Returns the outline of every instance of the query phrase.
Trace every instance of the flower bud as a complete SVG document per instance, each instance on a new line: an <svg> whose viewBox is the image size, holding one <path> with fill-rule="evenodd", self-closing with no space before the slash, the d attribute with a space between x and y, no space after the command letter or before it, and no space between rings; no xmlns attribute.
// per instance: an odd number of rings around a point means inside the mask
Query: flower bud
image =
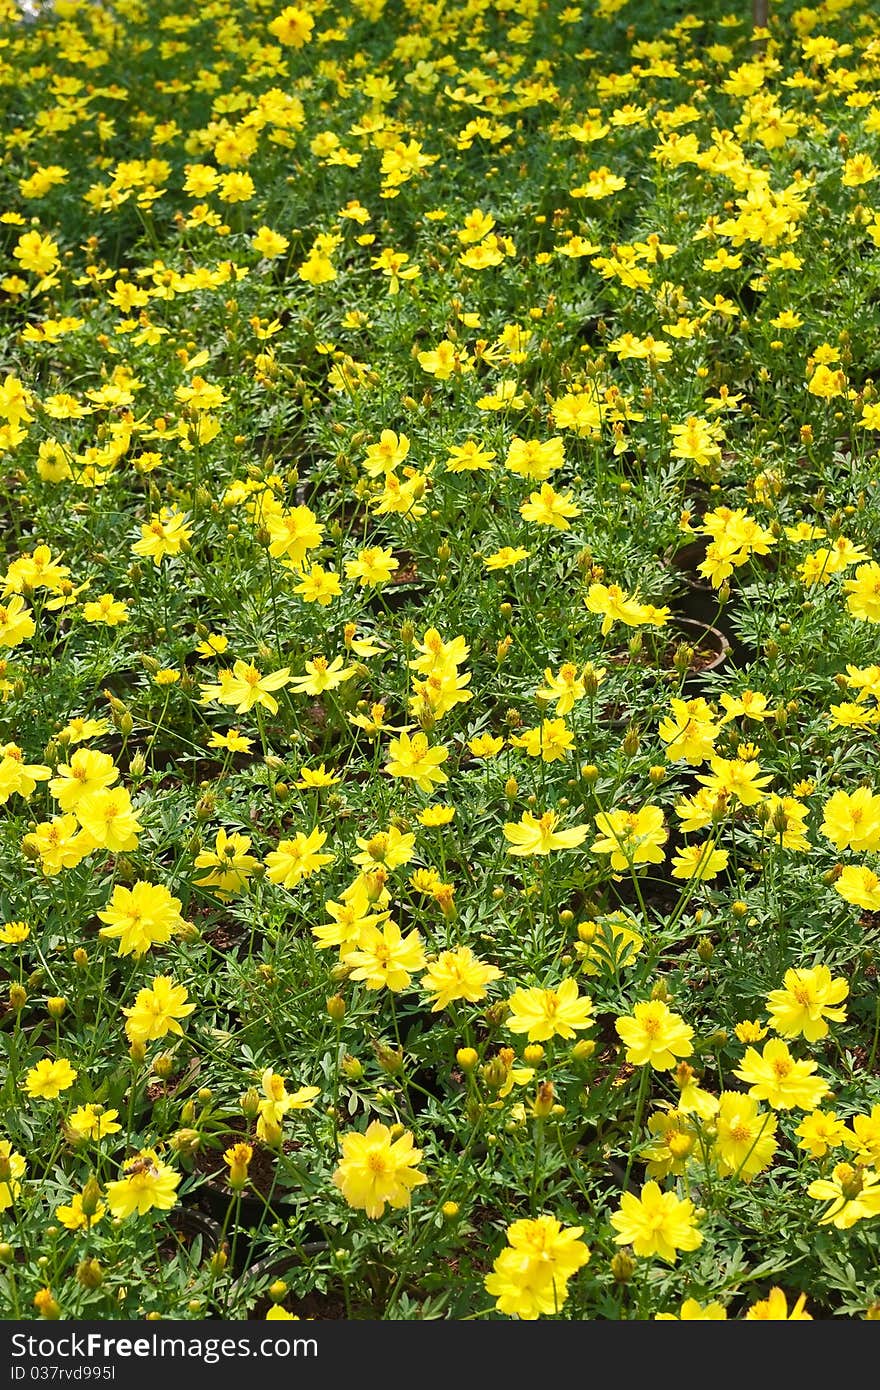
<svg viewBox="0 0 880 1390"><path fill-rule="evenodd" d="M157 1055L153 1061L151 1071L162 1080L167 1080L172 1074L174 1067L174 1062L172 1054L164 1052Z"/></svg>
<svg viewBox="0 0 880 1390"><path fill-rule="evenodd" d="M702 937L699 942L697 948L697 953L700 960L704 963L711 961L715 953L715 949L711 941L708 937Z"/></svg>
<svg viewBox="0 0 880 1390"><path fill-rule="evenodd" d="M537 1118L542 1119L549 1115L554 1108L555 1096L555 1089L552 1081L544 1081L539 1083L532 1107L533 1115Z"/></svg>
<svg viewBox="0 0 880 1390"><path fill-rule="evenodd" d="M358 1058L350 1054L346 1053L343 1057L340 1066L341 1071L346 1078L352 1081L358 1081L363 1077L364 1073L363 1065Z"/></svg>
<svg viewBox="0 0 880 1390"><path fill-rule="evenodd" d="M100 1204L101 1194L100 1184L95 1174L91 1174L84 1185L81 1196L81 1208L84 1215L88 1217L93 1217L97 1211Z"/></svg>
<svg viewBox="0 0 880 1390"><path fill-rule="evenodd" d="M501 1056L496 1056L481 1068L481 1075L487 1086L493 1090L498 1090L504 1085L508 1075L508 1068Z"/></svg>
<svg viewBox="0 0 880 1390"><path fill-rule="evenodd" d="M278 1304L283 1300L288 1291L288 1286L283 1280L278 1279L269 1286L267 1292L273 1303Z"/></svg>
<svg viewBox="0 0 880 1390"><path fill-rule="evenodd" d="M8 994L9 1005L12 1010L19 1012L25 1007L27 1000L27 992L23 985L15 983L10 986Z"/></svg>
<svg viewBox="0 0 880 1390"><path fill-rule="evenodd" d="M450 1223L456 1220L460 1212L460 1208L458 1203L453 1201L446 1201L441 1208L441 1214L446 1222Z"/></svg>
<svg viewBox="0 0 880 1390"><path fill-rule="evenodd" d="M339 1023L344 1019L346 1011L346 1004L344 999L339 993L326 998L326 1007L328 1015L334 1022Z"/></svg>
<svg viewBox="0 0 880 1390"><path fill-rule="evenodd" d="M631 757L638 753L640 746L640 737L637 729L631 726L627 731L622 743L622 749L625 755Z"/></svg>
<svg viewBox="0 0 880 1390"><path fill-rule="evenodd" d="M477 1065L479 1059L476 1050L471 1047L462 1047L457 1050L456 1055L456 1060L461 1070L467 1073L471 1073Z"/></svg>
<svg viewBox="0 0 880 1390"><path fill-rule="evenodd" d="M93 1257L82 1259L75 1272L77 1280L85 1289L94 1290L100 1287L103 1282L103 1270L98 1260Z"/></svg>
<svg viewBox="0 0 880 1390"><path fill-rule="evenodd" d="M519 788L518 780L512 775L506 779L504 786L504 793L508 801L512 801L516 798Z"/></svg>
<svg viewBox="0 0 880 1390"><path fill-rule="evenodd" d="M523 1053L523 1058L527 1065L532 1066L538 1065L543 1059L545 1055L545 1051L542 1045L537 1043L527 1045Z"/></svg>
<svg viewBox="0 0 880 1390"><path fill-rule="evenodd" d="M404 1056L402 1047L394 1048L387 1044L379 1042L373 1042L373 1049L380 1067L387 1075L396 1075L402 1071L404 1063Z"/></svg>
<svg viewBox="0 0 880 1390"><path fill-rule="evenodd" d="M201 1147L201 1135L197 1129L186 1127L178 1130L171 1136L170 1143L171 1148L185 1158L195 1156Z"/></svg>
<svg viewBox="0 0 880 1390"><path fill-rule="evenodd" d="M630 1281L635 1271L636 1265L632 1256L626 1250L620 1250L615 1254L610 1263L612 1275L616 1283L625 1284Z"/></svg>

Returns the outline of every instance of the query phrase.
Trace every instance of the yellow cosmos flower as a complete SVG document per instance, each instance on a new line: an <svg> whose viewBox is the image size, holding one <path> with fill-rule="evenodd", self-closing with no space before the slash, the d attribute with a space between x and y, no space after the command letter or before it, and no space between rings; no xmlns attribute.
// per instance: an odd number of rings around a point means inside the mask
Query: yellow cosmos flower
<svg viewBox="0 0 880 1390"><path fill-rule="evenodd" d="M632 1244L635 1255L642 1257L657 1255L669 1263L676 1263L678 1250L691 1251L701 1246L703 1237L695 1225L696 1215L693 1203L688 1199L680 1200L674 1192L662 1192L656 1181L649 1181L643 1187L639 1198L629 1191L623 1194L619 1209L611 1215L611 1224L618 1233L613 1240L620 1245Z"/></svg>
<svg viewBox="0 0 880 1390"><path fill-rule="evenodd" d="M692 1054L693 1029L678 1015L672 1012L662 1000L652 1000L636 1003L632 1014L619 1017L615 1023L615 1030L625 1045L627 1062L636 1066L649 1065L658 1070L674 1069L677 1058L686 1058Z"/></svg>
<svg viewBox="0 0 880 1390"><path fill-rule="evenodd" d="M432 998L432 1012L439 1012L455 1001L461 999L474 1003L486 997L487 985L501 977L501 970L480 960L469 947L460 947L454 950L447 950L428 962L427 969L420 982L423 989Z"/></svg>
<svg viewBox="0 0 880 1390"><path fill-rule="evenodd" d="M365 1133L351 1132L342 1138L342 1158L332 1177L333 1183L342 1193L350 1207L363 1209L368 1217L375 1219L383 1216L386 1204L398 1209L410 1206L412 1189L427 1182L427 1177L416 1168L423 1156L422 1151L414 1147L412 1133L405 1130L395 1138L394 1131L378 1121L372 1121Z"/></svg>
<svg viewBox="0 0 880 1390"><path fill-rule="evenodd" d="M559 818L556 812L548 809L538 818L528 811L524 812L520 822L503 824L503 833L509 844L508 855L525 857L546 855L558 849L574 848L582 844L587 834L587 826L578 826L557 830Z"/></svg>
<svg viewBox="0 0 880 1390"><path fill-rule="evenodd" d="M143 1215L153 1209L164 1211L172 1209L177 1203L176 1189L182 1177L161 1161L154 1149L142 1149L137 1156L127 1161L123 1167L123 1176L120 1180L108 1183L106 1189L107 1202L111 1213L116 1219L126 1219L134 1214Z"/></svg>
<svg viewBox="0 0 880 1390"><path fill-rule="evenodd" d="M567 1039L575 1037L576 1031L588 1028L592 1025L592 1000L588 995L580 996L576 980L566 979L556 988L529 987L516 990L508 1001L509 1011L505 1026L512 1032L526 1034L529 1042L542 1042L557 1036Z"/></svg>
<svg viewBox="0 0 880 1390"><path fill-rule="evenodd" d="M786 1038L803 1037L810 1043L825 1037L829 1032L827 1019L841 1023L846 1017L846 1011L838 1006L848 997L849 987L843 978L832 979L828 966L821 965L811 968L791 969L785 972L783 989L771 991L767 999L771 1025L775 1032Z"/></svg>

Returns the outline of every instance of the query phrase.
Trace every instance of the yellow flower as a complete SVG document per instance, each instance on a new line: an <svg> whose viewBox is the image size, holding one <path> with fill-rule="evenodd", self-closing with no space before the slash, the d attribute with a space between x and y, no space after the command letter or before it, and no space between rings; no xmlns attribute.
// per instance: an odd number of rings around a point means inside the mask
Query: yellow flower
<svg viewBox="0 0 880 1390"><path fill-rule="evenodd" d="M655 1313L655 1320L726 1320L727 1316L726 1310L719 1302L711 1302L704 1306L695 1299L691 1298L685 1300L681 1305L679 1314Z"/></svg>
<svg viewBox="0 0 880 1390"><path fill-rule="evenodd" d="M811 1060L795 1061L785 1043L779 1039L772 1039L766 1043L760 1055L754 1048L748 1048L740 1068L733 1074L750 1086L749 1094L758 1100L766 1100L775 1109L803 1108L812 1110L830 1093L827 1084L821 1077L812 1076L817 1070L817 1064Z"/></svg>
<svg viewBox="0 0 880 1390"><path fill-rule="evenodd" d="M876 623L880 622L880 564L873 561L858 567L854 579L845 581L843 587L848 596L847 607L851 615L857 619Z"/></svg>
<svg viewBox="0 0 880 1390"><path fill-rule="evenodd" d="M551 526L560 529L569 529L570 519L575 518L581 514L581 509L573 503L571 493L557 493L549 483L545 481L539 491L531 493L527 502L522 503L519 510L524 519L538 524Z"/></svg>
<svg viewBox="0 0 880 1390"><path fill-rule="evenodd" d="M353 858L354 864L361 868L368 869L379 864L388 869L394 869L410 862L415 852L415 833L402 833L396 825L391 824L387 831L379 831L368 840L357 836L355 842L361 852Z"/></svg>
<svg viewBox="0 0 880 1390"><path fill-rule="evenodd" d="M672 1192L662 1192L656 1182L650 1180L643 1187L639 1198L629 1191L623 1194L619 1209L611 1215L611 1223L618 1233L614 1238L616 1244L632 1244L635 1255L646 1257L656 1254L669 1263L676 1263L678 1250L691 1251L699 1247L703 1239L702 1235L695 1227L695 1208L689 1199L681 1200Z"/></svg>
<svg viewBox="0 0 880 1390"><path fill-rule="evenodd" d="M635 1004L633 1014L619 1017L615 1023L615 1030L625 1045L627 1062L636 1066L650 1065L657 1070L668 1070L675 1067L677 1058L686 1058L694 1052L690 1041L694 1031L680 1016L672 1012L662 1000L650 1000Z"/></svg>
<svg viewBox="0 0 880 1390"><path fill-rule="evenodd" d="M36 229L21 234L12 252L13 257L19 261L22 269L41 276L49 275L58 265L60 258L58 245L49 235L43 236Z"/></svg>
<svg viewBox="0 0 880 1390"><path fill-rule="evenodd" d="M335 855L319 853L327 838L327 834L316 827L307 836L298 831L292 840L286 839L279 842L277 849L268 854L265 861L268 878L273 882L289 889L333 861Z"/></svg>
<svg viewBox="0 0 880 1390"><path fill-rule="evenodd" d="M216 702L234 706L236 713L246 713L257 704L273 715L278 712L278 703L270 692L280 689L290 683L290 670L286 667L264 676L256 667L242 660L237 660L231 670L221 670L218 674L218 684L201 684L202 703Z"/></svg>
<svg viewBox="0 0 880 1390"><path fill-rule="evenodd" d="M36 628L32 613L21 596L16 594L9 598L8 602L0 605L0 647L14 647L34 636Z"/></svg>
<svg viewBox="0 0 880 1390"><path fill-rule="evenodd" d="M393 574L399 567L399 561L395 558L391 549L375 546L362 549L355 560L346 561L345 572L347 578L358 580L361 587L374 587L389 580Z"/></svg>
<svg viewBox="0 0 880 1390"><path fill-rule="evenodd" d="M22 921L3 924L0 928L0 942L7 945L16 945L23 944L30 935L30 928L28 924Z"/></svg>
<svg viewBox="0 0 880 1390"><path fill-rule="evenodd" d="M468 742L467 746L472 755L477 758L491 758L497 756L502 750L504 746L504 738L487 733L483 733L472 738Z"/></svg>
<svg viewBox="0 0 880 1390"><path fill-rule="evenodd" d="M712 710L701 697L688 701L673 697L671 701L672 714L659 722L658 731L660 739L666 746L666 757L669 762L684 760L694 767L714 755L714 743L721 726L714 721Z"/></svg>
<svg viewBox="0 0 880 1390"><path fill-rule="evenodd" d="M55 1060L44 1058L28 1071L25 1080L25 1087L31 1098L54 1099L63 1091L73 1085L78 1073L65 1058Z"/></svg>
<svg viewBox="0 0 880 1390"><path fill-rule="evenodd" d="M224 1151L223 1157L229 1168L228 1183L235 1190L240 1190L245 1186L248 1180L248 1169L253 1156L253 1149L251 1145L244 1142L239 1142Z"/></svg>
<svg viewBox="0 0 880 1390"><path fill-rule="evenodd" d="M512 746L523 748L531 757L538 757L548 763L564 759L574 746L574 735L562 718L544 719L540 725L524 730L522 734L511 736L510 742Z"/></svg>
<svg viewBox="0 0 880 1390"><path fill-rule="evenodd" d="M413 1135L408 1130L393 1139L393 1131L378 1121L372 1121L365 1133L351 1132L342 1137L342 1158L332 1177L333 1184L340 1189L350 1207L363 1209L368 1217L375 1219L383 1215L387 1204L397 1209L410 1206L412 1189L426 1182L426 1177L416 1168L422 1157L422 1151L413 1147Z"/></svg>
<svg viewBox="0 0 880 1390"><path fill-rule="evenodd" d="M60 1205L55 1208L55 1215L68 1230L75 1231L83 1228L90 1230L106 1215L107 1207L98 1200L94 1205L94 1209L88 1213L83 1210L84 1193L75 1193L69 1205Z"/></svg>
<svg viewBox="0 0 880 1390"><path fill-rule="evenodd" d="M722 1176L734 1175L748 1182L770 1164L777 1148L775 1136L777 1125L776 1117L768 1112L762 1112L753 1097L739 1092L721 1092L714 1122L717 1132L712 1151L712 1157Z"/></svg>
<svg viewBox="0 0 880 1390"><path fill-rule="evenodd" d="M168 976L155 976L150 987L139 989L133 1008L122 1010L127 1019L125 1030L130 1041L144 1043L162 1038L168 1034L182 1035L182 1029L178 1020L190 1016L196 1005L187 1003L188 993L185 987L178 985Z"/></svg>
<svg viewBox="0 0 880 1390"><path fill-rule="evenodd" d="M581 1226L564 1227L552 1216L542 1215L534 1219L524 1219L513 1222L507 1229L507 1246L493 1262L493 1272L484 1277L484 1287L495 1299L498 1312L526 1320L557 1313L567 1299L569 1279L590 1260L590 1249L578 1238L584 1233Z"/></svg>
<svg viewBox="0 0 880 1390"><path fill-rule="evenodd" d="M199 886L214 887L221 898L239 892L244 888L259 863L257 859L247 853L251 845L251 838L236 832L229 836L222 826L216 833L214 850L201 850L194 861L196 868L209 868L210 872L193 881Z"/></svg>
<svg viewBox="0 0 880 1390"><path fill-rule="evenodd" d="M463 999L474 1004L485 997L488 984L501 977L501 971L496 967L482 962L469 947L462 946L454 950L447 950L429 962L420 982L424 991L433 997L432 1012L439 1012L456 1000Z"/></svg>
<svg viewBox="0 0 880 1390"><path fill-rule="evenodd" d="M361 926L356 948L345 952L345 964L352 966L351 979L364 981L368 989L374 990L386 987L395 993L405 989L411 984L411 974L425 968L425 958L422 939L418 931L412 931L405 938L396 924L388 919L380 926Z"/></svg>
<svg viewBox="0 0 880 1390"><path fill-rule="evenodd" d="M846 981L841 978L832 979L828 966L821 965L811 968L790 969L784 975L784 989L771 991L767 999L771 1025L775 1032L786 1038L803 1037L809 1042L814 1042L826 1036L829 1030L826 1018L838 1023L846 1019L846 1010L836 1007L847 998L849 991Z"/></svg>
<svg viewBox="0 0 880 1390"><path fill-rule="evenodd" d="M283 235L271 229L265 225L261 226L251 240L251 246L267 259L272 259L282 256L289 248L289 239Z"/></svg>
<svg viewBox="0 0 880 1390"><path fill-rule="evenodd" d="M526 857L546 855L557 849L574 848L582 844L587 834L587 826L577 826L562 830L556 830L559 818L556 812L548 809L538 819L528 811L524 812L520 823L504 823L503 832L510 845L507 854Z"/></svg>
<svg viewBox="0 0 880 1390"><path fill-rule="evenodd" d="M668 838L662 808L648 804L635 813L617 810L597 814L594 819L596 828L600 833L590 848L595 853L611 855L611 869L619 871L644 863L662 863L664 858L663 846Z"/></svg>
<svg viewBox="0 0 880 1390"><path fill-rule="evenodd" d="M306 505L300 505L287 512L270 512L266 518L266 526L269 533L269 554L298 571L303 565L309 550L319 545L324 531L324 526L318 523L315 514Z"/></svg>
<svg viewBox="0 0 880 1390"><path fill-rule="evenodd" d="M367 446L362 466L367 475L374 478L393 472L408 456L410 448L410 439L404 434L398 435L394 430L384 429L380 435L379 441Z"/></svg>
<svg viewBox="0 0 880 1390"><path fill-rule="evenodd" d="M839 849L848 849L858 852L874 852L880 849L880 797L866 787L860 786L851 794L841 790L835 791L825 804L821 832Z"/></svg>
<svg viewBox="0 0 880 1390"><path fill-rule="evenodd" d="M268 30L282 45L298 49L302 47L310 40L314 26L314 21L308 10L299 6L287 6L269 23Z"/></svg>
<svg viewBox="0 0 880 1390"><path fill-rule="evenodd" d="M448 782L448 776L439 766L449 758L449 751L444 747L430 747L426 734L418 732L411 739L407 733L401 732L397 738L390 740L388 750L388 759L383 770L389 775L413 780L422 792L430 793L435 783L440 784Z"/></svg>
<svg viewBox="0 0 880 1390"><path fill-rule="evenodd" d="M163 1163L154 1149L142 1149L138 1155L124 1163L122 1179L107 1184L106 1195L111 1214L118 1219L125 1219L136 1213L142 1216L154 1208L166 1212L174 1207L177 1200L176 1189L182 1179L171 1167Z"/></svg>
<svg viewBox="0 0 880 1390"><path fill-rule="evenodd" d="M869 910L880 910L880 876L865 865L857 866L845 866L834 884L835 889L844 900L856 906Z"/></svg>
<svg viewBox="0 0 880 1390"><path fill-rule="evenodd" d="M192 533L186 524L184 515L171 508L163 507L159 514L152 516L149 521L141 527L141 539L132 545L132 552L140 557L151 558L157 567L165 556L177 556L189 543Z"/></svg>
<svg viewBox="0 0 880 1390"><path fill-rule="evenodd" d="M293 678L290 683L293 690L297 692L315 696L334 689L355 675L354 666L346 667L341 656L336 656L331 663L321 655L305 662L305 675Z"/></svg>
<svg viewBox="0 0 880 1390"><path fill-rule="evenodd" d="M101 624L113 627L128 622L128 604L123 600L115 599L111 593L101 594L97 601L89 601L83 604L82 615L86 622Z"/></svg>
<svg viewBox="0 0 880 1390"><path fill-rule="evenodd" d="M108 939L119 939L118 954L142 956L152 945L166 945L174 933L186 926L180 914L181 903L164 885L155 885L139 880L129 889L117 884L106 908L96 914L106 925L100 929L99 935Z"/></svg>
<svg viewBox="0 0 880 1390"><path fill-rule="evenodd" d="M535 987L517 989L508 1001L509 1013L505 1026L514 1033L526 1033L529 1042L542 1042L557 1036L567 1039L575 1037L576 1030L588 1029L592 1023L592 999L588 996L579 996L577 982L570 978L563 981L556 989Z"/></svg>
<svg viewBox="0 0 880 1390"><path fill-rule="evenodd" d="M833 1170L831 1179L818 1179L809 1184L807 1189L808 1195L819 1201L829 1202L833 1204L819 1221L820 1225L832 1224L838 1229L848 1229L861 1220L880 1215L880 1175L861 1166L848 1163L839 1163Z"/></svg>
<svg viewBox="0 0 880 1390"><path fill-rule="evenodd" d="M798 1141L798 1147L804 1149L814 1158L823 1158L832 1149L847 1143L849 1133L844 1122L838 1118L834 1111L826 1112L818 1110L805 1116L795 1131Z"/></svg>
<svg viewBox="0 0 880 1390"><path fill-rule="evenodd" d="M708 840L703 844L685 846L673 857L672 877L700 882L712 880L727 867L729 855L727 850L716 850L714 841Z"/></svg>
<svg viewBox="0 0 880 1390"><path fill-rule="evenodd" d="M0 1184L0 1211L7 1210L18 1197L21 1190L21 1184L20 1180L26 1172L26 1162L22 1155L13 1150L9 1140L0 1140L0 1158L5 1172Z"/></svg>
<svg viewBox="0 0 880 1390"><path fill-rule="evenodd" d="M619 621L628 626L665 626L669 616L669 609L643 604L635 597L627 594L619 585L595 582L590 585L584 600L587 610L603 617L601 630L603 637L610 632L615 622Z"/></svg>
<svg viewBox="0 0 880 1390"><path fill-rule="evenodd" d="M113 853L128 852L137 848L139 834L142 828L132 805L130 795L126 789L113 787L92 792L81 799L75 807L74 814L80 825L92 842L92 847L102 847Z"/></svg>
<svg viewBox="0 0 880 1390"><path fill-rule="evenodd" d="M572 710L575 704L588 694L595 695L599 685L606 673L604 668L596 668L589 662L579 671L576 664L568 662L562 665L555 675L550 667L544 669L545 685L538 689L537 696L542 699L556 701L555 713L559 716L564 716Z"/></svg>
<svg viewBox="0 0 880 1390"><path fill-rule="evenodd" d="M811 1315L805 1312L806 1294L800 1293L789 1314L786 1296L783 1290L778 1287L772 1287L766 1300L759 1300L748 1309L745 1315L746 1320L812 1320Z"/></svg>
<svg viewBox="0 0 880 1390"><path fill-rule="evenodd" d="M531 551L524 547L517 547L505 546L485 557L483 563L486 569L492 571L502 570L511 567L531 555Z"/></svg>
<svg viewBox="0 0 880 1390"><path fill-rule="evenodd" d="M90 793L105 789L117 781L120 774L111 757L96 750L80 748L73 753L70 763L58 765L57 774L49 783L49 791L58 802L63 813L75 811L82 800Z"/></svg>
<svg viewBox="0 0 880 1390"><path fill-rule="evenodd" d="M117 1123L118 1111L111 1108L106 1109L100 1104L88 1103L72 1111L67 1120L67 1125L77 1139L87 1138L98 1140L121 1131L121 1126Z"/></svg>

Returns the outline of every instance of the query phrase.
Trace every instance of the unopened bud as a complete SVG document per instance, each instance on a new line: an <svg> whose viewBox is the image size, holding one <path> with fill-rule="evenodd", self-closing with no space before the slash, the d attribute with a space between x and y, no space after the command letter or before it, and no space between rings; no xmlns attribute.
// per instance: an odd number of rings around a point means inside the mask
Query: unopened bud
<svg viewBox="0 0 880 1390"><path fill-rule="evenodd" d="M555 1089L552 1081L544 1081L538 1084L537 1092L532 1107L533 1113L536 1118L544 1118L550 1114L554 1106L555 1098Z"/></svg>
<svg viewBox="0 0 880 1390"><path fill-rule="evenodd" d="M456 1061L463 1072L468 1073L473 1071L479 1060L477 1051L471 1047L462 1047L457 1050L456 1055Z"/></svg>
<svg viewBox="0 0 880 1390"><path fill-rule="evenodd" d="M103 1282L103 1270L98 1260L93 1257L82 1259L75 1272L77 1280L85 1289L94 1290L100 1287Z"/></svg>
<svg viewBox="0 0 880 1390"><path fill-rule="evenodd" d="M346 1003L343 997L338 993L327 998L326 1003L327 1013L334 1022L340 1022L344 1019L346 1011Z"/></svg>

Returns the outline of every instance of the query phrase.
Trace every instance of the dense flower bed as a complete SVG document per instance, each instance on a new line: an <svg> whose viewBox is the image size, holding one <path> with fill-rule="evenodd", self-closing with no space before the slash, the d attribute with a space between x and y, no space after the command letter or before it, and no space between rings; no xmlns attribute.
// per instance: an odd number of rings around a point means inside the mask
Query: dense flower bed
<svg viewBox="0 0 880 1390"><path fill-rule="evenodd" d="M880 907L880 514L877 497L880 396L880 17L866 0L772 5L769 28L753 32L744 5L537 0L81 3L63 0L29 18L0 0L3 165L0 204L0 949L4 1110L0 1146L0 1297L5 1317L778 1318L880 1317L880 1003L876 982Z"/></svg>

